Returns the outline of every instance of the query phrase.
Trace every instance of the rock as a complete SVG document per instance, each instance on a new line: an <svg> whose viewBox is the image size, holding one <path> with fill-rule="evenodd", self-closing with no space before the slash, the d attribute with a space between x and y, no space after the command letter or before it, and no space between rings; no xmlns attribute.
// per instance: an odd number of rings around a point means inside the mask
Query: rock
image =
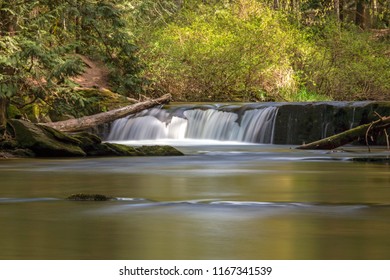
<svg viewBox="0 0 390 280"><path fill-rule="evenodd" d="M137 156L141 155L135 148L128 146L118 144L106 143L102 143L94 146L93 149L88 150L87 153L90 156Z"/></svg>
<svg viewBox="0 0 390 280"><path fill-rule="evenodd" d="M60 157L109 156L176 156L184 154L170 146L143 146L137 148L119 144L105 143L97 136L93 134L85 132L74 134L66 134L50 127L44 125L34 124L26 121L13 119L15 120L9 120L9 132L14 136L14 140L0 141L0 150L20 157L31 157L35 156L42 157Z"/></svg>
<svg viewBox="0 0 390 280"><path fill-rule="evenodd" d="M156 145L154 146L145 146L137 147L136 150L145 156L180 156L184 155L184 154L175 148L171 146L163 145Z"/></svg>
<svg viewBox="0 0 390 280"><path fill-rule="evenodd" d="M80 146L88 156L133 156L142 155L135 148L123 145L118 144L106 143L102 143L102 140L97 136L93 134L86 132L81 132L72 136L81 142Z"/></svg>
<svg viewBox="0 0 390 280"><path fill-rule="evenodd" d="M115 200L115 198L113 197L100 194L86 194L80 193L78 194L73 194L66 198L67 200L80 201L104 201Z"/></svg>
<svg viewBox="0 0 390 280"><path fill-rule="evenodd" d="M383 116L390 116L390 102L376 102L366 101L364 102L330 102L296 103L285 103L279 104L278 112L275 120L273 144L290 144L299 145L316 141L332 135L338 134L351 128L377 120L378 118L375 112ZM370 144L381 145L386 145L386 138L384 134L377 133ZM359 144L365 144L365 140L363 139Z"/></svg>
<svg viewBox="0 0 390 280"><path fill-rule="evenodd" d="M377 163L381 163L390 164L390 158L388 157L379 156L375 157L376 156L372 157L362 157L352 158L352 161L359 162Z"/></svg>
<svg viewBox="0 0 390 280"><path fill-rule="evenodd" d="M32 151L36 156L43 157L59 157L80 156L84 156L87 154L77 145L81 145L79 141L60 132L44 126L36 125L32 123L20 120L9 120L8 123L12 126L16 141L19 148L28 149Z"/></svg>

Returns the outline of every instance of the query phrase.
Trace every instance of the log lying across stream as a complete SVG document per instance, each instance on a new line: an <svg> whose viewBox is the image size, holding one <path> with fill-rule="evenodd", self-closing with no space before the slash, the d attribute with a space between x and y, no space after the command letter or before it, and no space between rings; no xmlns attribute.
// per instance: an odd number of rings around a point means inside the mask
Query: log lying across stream
<svg viewBox="0 0 390 280"><path fill-rule="evenodd" d="M57 122L43 123L39 124L42 125L48 126L50 127L63 132L71 132L80 131L102 124L107 123L126 116L137 113L149 108L168 103L171 99L171 94L166 94L161 97L156 99L152 99L134 104L124 107L106 112L99 113L94 115L62 121Z"/></svg>
<svg viewBox="0 0 390 280"><path fill-rule="evenodd" d="M390 117L381 117L378 120L368 124L361 125L343 132L323 139L299 146L296 148L298 149L315 150L313 149L326 150L330 150L345 145L354 141L360 138L365 139L367 143L367 138L369 133L375 133L382 130L386 130L390 125ZM387 134L386 132L386 137L388 137Z"/></svg>

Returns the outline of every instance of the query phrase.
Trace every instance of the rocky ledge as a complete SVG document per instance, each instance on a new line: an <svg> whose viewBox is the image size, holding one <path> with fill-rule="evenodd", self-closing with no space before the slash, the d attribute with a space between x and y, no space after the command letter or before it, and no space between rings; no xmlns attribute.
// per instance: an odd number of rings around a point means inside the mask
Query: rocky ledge
<svg viewBox="0 0 390 280"><path fill-rule="evenodd" d="M73 134L66 134L52 128L42 125L34 124L30 122L15 119L8 121L7 130L9 136L7 140L0 141L0 156L7 157L74 157L97 156L177 156L184 155L180 151L170 146L150 146L132 147L124 145L103 142L97 135L84 132Z"/></svg>

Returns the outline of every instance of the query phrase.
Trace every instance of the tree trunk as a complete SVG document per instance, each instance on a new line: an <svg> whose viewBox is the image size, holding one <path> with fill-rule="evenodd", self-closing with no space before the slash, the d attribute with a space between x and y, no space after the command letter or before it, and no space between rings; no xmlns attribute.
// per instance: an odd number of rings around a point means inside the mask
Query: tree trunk
<svg viewBox="0 0 390 280"><path fill-rule="evenodd" d="M280 9L279 8L279 0L274 0L273 8L276 10Z"/></svg>
<svg viewBox="0 0 390 280"><path fill-rule="evenodd" d="M297 149L302 149L313 150L317 149L321 150L330 150L344 145L350 143L359 138L365 138L368 132L375 132L386 129L386 128L390 127L390 117L384 117L380 119L371 123L362 125L343 132L320 140L307 144L302 145L297 147Z"/></svg>
<svg viewBox="0 0 390 280"><path fill-rule="evenodd" d="M1 131L6 128L7 114L7 104L8 102L6 97L0 97L0 131Z"/></svg>
<svg viewBox="0 0 390 280"><path fill-rule="evenodd" d="M84 130L104 123L111 122L115 120L141 111L159 105L169 103L171 96L170 94L166 94L162 96L162 97L141 102L121 108L89 116L63 121L48 123L40 123L53 128L63 132L71 132Z"/></svg>
<svg viewBox="0 0 390 280"><path fill-rule="evenodd" d="M357 0L356 7L355 24L361 28L361 29L365 29L365 0Z"/></svg>
<svg viewBox="0 0 390 280"><path fill-rule="evenodd" d="M338 20L340 20L340 0L334 0L334 7L335 15Z"/></svg>
<svg viewBox="0 0 390 280"><path fill-rule="evenodd" d="M344 0L339 0L339 19L341 22L344 21Z"/></svg>

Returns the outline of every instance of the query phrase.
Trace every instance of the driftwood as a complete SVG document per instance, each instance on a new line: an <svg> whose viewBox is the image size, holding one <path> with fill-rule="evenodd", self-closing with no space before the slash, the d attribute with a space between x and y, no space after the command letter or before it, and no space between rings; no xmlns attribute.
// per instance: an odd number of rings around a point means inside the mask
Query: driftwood
<svg viewBox="0 0 390 280"><path fill-rule="evenodd" d="M141 111L159 105L169 103L171 96L170 94L166 94L161 97L156 99L152 99L134 104L124 107L106 112L100 113L93 115L79 118L56 122L46 123L40 123L43 125L48 126L60 131L65 132L71 132L84 130L104 123L111 122L115 120Z"/></svg>
<svg viewBox="0 0 390 280"><path fill-rule="evenodd" d="M390 127L390 117L381 117L378 120L368 124L361 125L346 131L317 141L302 145L297 147L297 149L303 149L312 150L316 149L323 150L330 150L344 145L352 142L360 138L365 139L368 144L368 137L369 133L377 132L383 130L384 130L387 137L386 128Z"/></svg>

